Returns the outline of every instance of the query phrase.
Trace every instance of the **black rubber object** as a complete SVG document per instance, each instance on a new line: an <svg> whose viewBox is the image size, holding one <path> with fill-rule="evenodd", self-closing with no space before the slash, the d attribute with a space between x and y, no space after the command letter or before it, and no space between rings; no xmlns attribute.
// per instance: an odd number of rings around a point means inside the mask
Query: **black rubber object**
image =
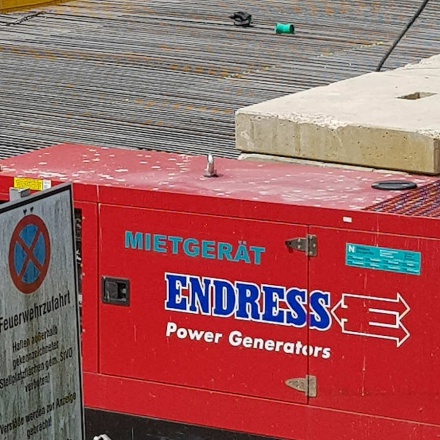
<svg viewBox="0 0 440 440"><path fill-rule="evenodd" d="M389 191L394 190L410 190L415 189L417 188L417 184L413 182L409 181L399 180L389 180L387 181L382 181L372 184L372 188L380 190L385 190Z"/></svg>

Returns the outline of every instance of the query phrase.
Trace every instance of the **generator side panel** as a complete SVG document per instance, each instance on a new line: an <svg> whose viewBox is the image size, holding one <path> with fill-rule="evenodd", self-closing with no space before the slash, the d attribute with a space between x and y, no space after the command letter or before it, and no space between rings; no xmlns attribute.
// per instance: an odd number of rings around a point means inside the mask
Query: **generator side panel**
<svg viewBox="0 0 440 440"><path fill-rule="evenodd" d="M295 252L285 244L289 239L306 236L307 228L303 226L253 221L232 218L105 205L100 205L100 262L99 267L101 283L100 318L100 373L108 375L224 393L301 403L307 403L306 393L294 389L285 382L295 378L306 378L308 362L308 336L307 255L303 252Z"/></svg>
<svg viewBox="0 0 440 440"><path fill-rule="evenodd" d="M316 398L310 399L310 405L322 408L353 412L415 423L435 424L440 433L440 328L439 324L440 308L440 260L439 256L440 240L378 233L369 233L339 229L311 227L310 231L318 237L318 250L316 258L310 258L310 289L326 290L328 301L326 305L331 313L331 321L326 332L310 332L311 343L315 345L328 345L331 349L331 357L326 365L315 358L310 358L310 374L316 377L318 390Z"/></svg>
<svg viewBox="0 0 440 440"><path fill-rule="evenodd" d="M339 411L307 405L229 395L205 391L195 392L191 388L179 387L172 387L168 385L91 373L86 373L84 379L86 393L89 407L86 411L86 427L88 438L104 433L115 439L129 438L133 440L169 439L193 440L198 437L216 440L233 439L240 440L244 437L240 433L294 440L373 440L377 439L398 440L407 439L416 440L437 439L440 435L440 428L437 426L351 412ZM155 417L140 416L147 411L154 412ZM170 424L170 420L180 422ZM201 426L209 429L196 429ZM225 436L225 430L230 432Z"/></svg>

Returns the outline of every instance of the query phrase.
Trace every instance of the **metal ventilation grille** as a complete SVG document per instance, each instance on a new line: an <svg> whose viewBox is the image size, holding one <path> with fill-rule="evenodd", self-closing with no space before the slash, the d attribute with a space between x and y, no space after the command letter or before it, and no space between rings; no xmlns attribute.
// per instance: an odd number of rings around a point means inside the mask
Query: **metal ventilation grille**
<svg viewBox="0 0 440 440"><path fill-rule="evenodd" d="M372 72L391 44L417 10L422 0L336 0L328 1L256 0L188 1L166 0L96 0L69 2L50 2L51 6L35 8L31 11L0 14L0 158L64 142L108 147L133 148L236 158L241 154L235 146L235 111L239 108ZM431 1L386 62L384 70L397 68L439 54L440 28L440 1ZM254 27L244 28L235 25L229 16L239 9L240 3L254 17ZM275 24L291 22L295 25L298 35L275 35ZM0 4L24 4L24 0L4 2Z"/></svg>
<svg viewBox="0 0 440 440"><path fill-rule="evenodd" d="M405 192L393 198L365 208L368 211L392 213L401 215L425 217L440 217L440 181L436 181L419 188L420 189Z"/></svg>

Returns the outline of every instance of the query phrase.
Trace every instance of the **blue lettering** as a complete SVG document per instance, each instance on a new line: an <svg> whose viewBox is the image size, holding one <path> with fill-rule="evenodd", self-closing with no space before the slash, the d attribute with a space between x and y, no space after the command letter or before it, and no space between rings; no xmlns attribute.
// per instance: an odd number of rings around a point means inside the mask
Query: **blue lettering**
<svg viewBox="0 0 440 440"><path fill-rule="evenodd" d="M184 241L183 246L184 253L188 256L192 257L196 257L200 255L200 250L198 244L198 240L193 238L189 238Z"/></svg>
<svg viewBox="0 0 440 440"><path fill-rule="evenodd" d="M260 291L257 285L249 283L239 282L235 284L238 291L238 309L236 313L237 318L249 320L249 319L256 320L260 320L261 318L260 308L258 303L260 296Z"/></svg>
<svg viewBox="0 0 440 440"><path fill-rule="evenodd" d="M215 241L202 241L202 257L205 258L210 259L214 259L216 258L215 253Z"/></svg>
<svg viewBox="0 0 440 440"><path fill-rule="evenodd" d="M143 248L143 234L140 232L136 232L133 236L133 232L129 231L125 231L125 248L137 249L142 250Z"/></svg>
<svg viewBox="0 0 440 440"><path fill-rule="evenodd" d="M285 290L283 287L275 286L263 285L262 289L264 293L264 304L265 308L264 313L262 317L263 321L279 323L285 323L285 310L280 309L279 304L279 300L284 300L285 294Z"/></svg>
<svg viewBox="0 0 440 440"><path fill-rule="evenodd" d="M328 330L331 326L331 317L329 309L330 305L330 293L317 290L310 293L310 307L311 311L310 322L310 329L316 329L322 331Z"/></svg>
<svg viewBox="0 0 440 440"><path fill-rule="evenodd" d="M254 264L259 265L261 264L261 254L265 252L265 248L263 247L250 246L250 251L254 253Z"/></svg>
<svg viewBox="0 0 440 440"><path fill-rule="evenodd" d="M150 251L151 249L151 234L149 233L145 233L145 251Z"/></svg>
<svg viewBox="0 0 440 440"><path fill-rule="evenodd" d="M227 261L233 261L233 259L231 255L232 251L233 248L231 244L227 243L219 242L218 245L218 259L222 261L225 257Z"/></svg>
<svg viewBox="0 0 440 440"><path fill-rule="evenodd" d="M287 291L286 296L286 301L291 311L286 313L286 323L296 327L304 327L307 322L307 311L305 306L307 299L307 289L292 288Z"/></svg>
<svg viewBox="0 0 440 440"><path fill-rule="evenodd" d="M200 278L196 277L190 277L191 292L190 303L189 311L196 313L200 312L206 315L210 315L211 311L210 291L211 283L211 279L207 278L203 278L203 286L202 286Z"/></svg>
<svg viewBox="0 0 440 440"><path fill-rule="evenodd" d="M284 286L272 285L258 285L253 283L238 281L234 283L227 280L186 275L180 274L166 273L165 278L167 286L165 309L181 312L226 317L233 316L238 319L280 324L302 328L308 324L310 329L325 331L332 326L331 307L331 293L315 289L309 295L307 290L294 287L287 290ZM133 236L131 245L137 246L136 236Z"/></svg>
<svg viewBox="0 0 440 440"><path fill-rule="evenodd" d="M172 253L175 255L179 253L179 245L183 240L183 238L175 236L169 236L168 239L172 244Z"/></svg>
<svg viewBox="0 0 440 440"><path fill-rule="evenodd" d="M167 252L166 245L166 240L167 236L163 235L154 235L154 245L153 250L156 252L162 253L166 253Z"/></svg>
<svg viewBox="0 0 440 440"><path fill-rule="evenodd" d="M214 304L213 315L217 316L226 317L231 316L235 310L236 306L236 299L234 286L229 282L225 280L221 280L213 279L214 289Z"/></svg>
<svg viewBox="0 0 440 440"><path fill-rule="evenodd" d="M177 255L182 252L187 256L192 258L199 257L214 260L226 260L230 262L243 262L247 264L261 265L262 255L266 252L266 248L255 246L247 246L246 242L239 242L236 248L230 243L211 240L199 240L195 238L186 238L175 236L169 236L162 234L155 234L129 231L125 231L125 248L157 252L158 253L170 253Z"/></svg>
<svg viewBox="0 0 440 440"><path fill-rule="evenodd" d="M187 289L187 276L167 273L165 277L167 284L167 296L165 304L165 308L169 310L184 311L188 311L188 302L187 298L182 295L182 289Z"/></svg>
<svg viewBox="0 0 440 440"><path fill-rule="evenodd" d="M246 243L240 243L237 249L237 251L234 260L236 262L243 261L249 264L251 262L248 251L246 245Z"/></svg>

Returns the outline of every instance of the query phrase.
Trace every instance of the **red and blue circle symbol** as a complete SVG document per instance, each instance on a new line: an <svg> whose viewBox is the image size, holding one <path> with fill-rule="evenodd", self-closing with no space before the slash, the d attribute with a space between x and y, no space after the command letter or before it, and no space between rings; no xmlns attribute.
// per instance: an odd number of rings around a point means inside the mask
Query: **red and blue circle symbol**
<svg viewBox="0 0 440 440"><path fill-rule="evenodd" d="M16 287L23 293L30 294L36 291L42 284L47 274L50 261L50 254L51 248L48 230L45 224L41 218L32 214L23 218L17 225L12 235L9 251L9 265L11 277Z"/></svg>

